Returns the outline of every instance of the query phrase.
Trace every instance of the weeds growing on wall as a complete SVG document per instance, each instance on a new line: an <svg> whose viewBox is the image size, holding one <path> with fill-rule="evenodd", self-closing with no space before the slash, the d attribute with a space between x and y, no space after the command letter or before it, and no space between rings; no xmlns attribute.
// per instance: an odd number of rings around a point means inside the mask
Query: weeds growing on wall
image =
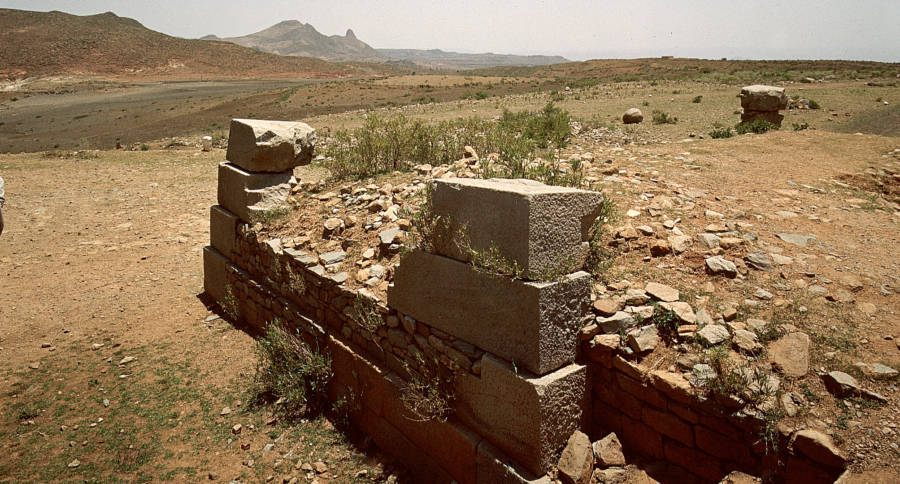
<svg viewBox="0 0 900 484"><path fill-rule="evenodd" d="M280 320L276 319L267 326L265 335L257 341L256 351L258 359L255 377L256 392L262 400L277 400L277 407L287 418L291 419L320 414L329 408L326 392L326 385L333 375L330 357L311 347L301 339L300 335L286 327Z"/></svg>
<svg viewBox="0 0 900 484"><path fill-rule="evenodd" d="M452 402L454 398L453 385L454 376L442 376L441 363L436 360L426 361L420 354L417 355L418 363L418 369L412 370L406 365L410 377L400 389L400 400L410 415L410 420L424 422L435 420L445 422L452 412Z"/></svg>
<svg viewBox="0 0 900 484"><path fill-rule="evenodd" d="M384 319L379 311L375 302L367 297L358 294L354 303L350 310L350 319L354 321L357 325L372 334L375 334L379 328L385 324Z"/></svg>
<svg viewBox="0 0 900 484"><path fill-rule="evenodd" d="M250 215L253 223L260 223L266 226L272 226L282 221L291 211L289 207L283 206L254 212Z"/></svg>

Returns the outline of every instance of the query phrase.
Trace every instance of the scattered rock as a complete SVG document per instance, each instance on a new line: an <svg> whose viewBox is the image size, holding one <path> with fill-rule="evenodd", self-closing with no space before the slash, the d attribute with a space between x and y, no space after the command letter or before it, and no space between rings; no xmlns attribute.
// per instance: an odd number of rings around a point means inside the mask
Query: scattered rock
<svg viewBox="0 0 900 484"><path fill-rule="evenodd" d="M67 467L70 468L76 468L80 466L80 461L77 459L73 459L72 461L68 463Z"/></svg>
<svg viewBox="0 0 900 484"><path fill-rule="evenodd" d="M673 311L679 319L681 321L688 324L692 324L696 323L696 316L690 304L680 301L674 302L661 302L660 305L663 309Z"/></svg>
<svg viewBox="0 0 900 484"><path fill-rule="evenodd" d="M729 333L726 327L716 324L712 324L706 326L698 331L697 335L700 338L702 343L708 346L712 346L717 345L727 340L729 336Z"/></svg>
<svg viewBox="0 0 900 484"><path fill-rule="evenodd" d="M240 424L235 424L232 428L231 430L232 434L237 435L241 433L242 429L242 425Z"/></svg>
<svg viewBox="0 0 900 484"><path fill-rule="evenodd" d="M610 298L597 299L593 304L594 309L602 316L607 317L611 316L622 309L623 304L615 299Z"/></svg>
<svg viewBox="0 0 900 484"><path fill-rule="evenodd" d="M313 464L314 471L318 474L322 474L328 471L328 467L325 463L321 461L318 461Z"/></svg>
<svg viewBox="0 0 900 484"><path fill-rule="evenodd" d="M898 371L892 368L885 365L878 363L872 364L872 374L873 378L878 379L896 379L898 375Z"/></svg>
<svg viewBox="0 0 900 484"><path fill-rule="evenodd" d="M746 354L758 354L762 349L762 345L758 342L758 338L755 333L745 330L735 330L732 338L732 342L735 348L739 351Z"/></svg>
<svg viewBox="0 0 900 484"><path fill-rule="evenodd" d="M816 236L795 234L783 233L777 233L776 236L780 239L787 243L802 247L806 247L810 241L815 240Z"/></svg>
<svg viewBox="0 0 900 484"><path fill-rule="evenodd" d="M226 406L227 407L223 407L220 413L221 416L225 416L231 414L232 410L231 411L230 407Z"/></svg>
<svg viewBox="0 0 900 484"><path fill-rule="evenodd" d="M642 122L644 118L643 114L641 110L637 108L629 108L623 115L622 119L624 124L638 124Z"/></svg>
<svg viewBox="0 0 900 484"><path fill-rule="evenodd" d="M720 237L714 234L710 233L701 233L697 235L697 237L701 244L708 249L713 249L719 247L720 243Z"/></svg>
<svg viewBox="0 0 900 484"><path fill-rule="evenodd" d="M611 433L602 439L593 443L593 450L597 465L600 467L624 466L626 462L622 450L622 446L618 438L615 433Z"/></svg>
<svg viewBox="0 0 900 484"><path fill-rule="evenodd" d="M651 242L649 249L652 257L662 257L671 253L671 248L668 242L664 240L660 239L656 239Z"/></svg>
<svg viewBox="0 0 900 484"><path fill-rule="evenodd" d="M838 468L845 468L847 460L839 449L835 445L829 436L818 431L810 429L797 431L791 439L791 445L794 451L802 454L808 457L814 461L829 467Z"/></svg>
<svg viewBox="0 0 900 484"><path fill-rule="evenodd" d="M628 334L627 341L628 346L636 353L640 355L654 350L660 341L657 328L653 325L649 325L641 328Z"/></svg>
<svg viewBox="0 0 900 484"><path fill-rule="evenodd" d="M772 299L774 296L773 294L766 290L761 288L759 288L755 291L754 295L756 298L767 301Z"/></svg>
<svg viewBox="0 0 900 484"><path fill-rule="evenodd" d="M720 256L714 256L705 259L708 273L715 275L725 275L726 277L733 278L737 276L737 269L734 263Z"/></svg>
<svg viewBox="0 0 900 484"><path fill-rule="evenodd" d="M564 484L589 484L592 475L594 455L592 446L590 440L587 435L580 431L575 431L569 438L566 446L563 450L558 465L559 477Z"/></svg>
<svg viewBox="0 0 900 484"><path fill-rule="evenodd" d="M763 271L769 271L773 269L772 263L768 256L764 252L758 251L749 254L745 257L745 261L747 265L755 269Z"/></svg>
<svg viewBox="0 0 900 484"><path fill-rule="evenodd" d="M640 289L629 289L626 291L625 300L626 304L631 305L642 305L648 302L649 298L645 291Z"/></svg>
<svg viewBox="0 0 900 484"><path fill-rule="evenodd" d="M840 371L832 371L822 375L823 381L829 392L839 398L844 398L859 395L860 389L857 380L850 375Z"/></svg>
<svg viewBox="0 0 900 484"><path fill-rule="evenodd" d="M645 288L645 292L655 299L666 302L674 302L679 300L680 295L678 290L670 286L654 282L649 282Z"/></svg>
<svg viewBox="0 0 900 484"><path fill-rule="evenodd" d="M333 251L324 253L319 255L319 259L322 264L326 266L338 263L346 259L347 254L342 250Z"/></svg>
<svg viewBox="0 0 900 484"><path fill-rule="evenodd" d="M692 244L692 240L689 236L683 235L676 235L668 238L668 241L672 249L675 254L680 254L686 252Z"/></svg>
<svg viewBox="0 0 900 484"><path fill-rule="evenodd" d="M770 363L775 370L787 376L798 378L806 375L809 369L809 351L810 339L807 334L800 332L793 332L785 335L770 345L768 352Z"/></svg>
<svg viewBox="0 0 900 484"><path fill-rule="evenodd" d="M762 482L761 479L739 471L733 471L723 478L718 484L758 484Z"/></svg>
<svg viewBox="0 0 900 484"><path fill-rule="evenodd" d="M697 387L703 387L706 385L717 376L715 371L709 364L699 363L693 366L689 380L691 384Z"/></svg>
<svg viewBox="0 0 900 484"><path fill-rule="evenodd" d="M632 315L626 312L618 311L612 316L605 318L600 317L596 318L596 322L603 332L610 333L615 333L621 330L626 330L632 327L636 324L636 321Z"/></svg>

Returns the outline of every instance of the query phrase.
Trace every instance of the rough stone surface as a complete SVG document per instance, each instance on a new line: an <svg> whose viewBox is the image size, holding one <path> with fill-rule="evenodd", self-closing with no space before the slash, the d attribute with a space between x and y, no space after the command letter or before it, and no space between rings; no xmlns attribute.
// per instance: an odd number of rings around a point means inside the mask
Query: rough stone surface
<svg viewBox="0 0 900 484"><path fill-rule="evenodd" d="M892 368L882 364L878 363L874 363L872 366L872 376L876 379L896 379L898 375L898 371Z"/></svg>
<svg viewBox="0 0 900 484"><path fill-rule="evenodd" d="M306 123L298 122L241 119L233 119L231 123L226 159L241 168L251 172L287 172L299 165L311 163L316 142L316 131Z"/></svg>
<svg viewBox="0 0 900 484"><path fill-rule="evenodd" d="M531 473L522 468L495 446L483 439L477 448L476 467L476 484L494 484L498 483L519 484L552 484L552 480L546 475L536 477Z"/></svg>
<svg viewBox="0 0 900 484"><path fill-rule="evenodd" d="M654 350L659 343L660 339L656 326L651 325L642 327L638 330L629 333L627 339L627 343L630 348L638 354L643 354Z"/></svg>
<svg viewBox="0 0 900 484"><path fill-rule="evenodd" d="M719 484L759 484L763 481L761 479L739 471L733 471L726 476L721 480Z"/></svg>
<svg viewBox="0 0 900 484"><path fill-rule="evenodd" d="M769 271L773 269L772 263L768 256L764 252L758 251L749 254L745 256L745 260L748 266L758 270L765 271Z"/></svg>
<svg viewBox="0 0 900 484"><path fill-rule="evenodd" d="M770 345L768 353L770 362L775 370L780 372L787 376L798 378L806 375L809 369L809 351L810 339L807 334L800 332L788 333Z"/></svg>
<svg viewBox="0 0 900 484"><path fill-rule="evenodd" d="M517 263L520 268L530 273L569 272L581 268L586 260L591 226L599 215L604 198L599 192L581 190L567 187L549 186L530 180L493 179L489 180L452 178L436 180L432 199L434 213L449 220L449 233L439 237L435 245L438 253L466 262L470 259L468 253L456 245L454 235L463 225L471 248L483 251L495 246L501 256Z"/></svg>
<svg viewBox="0 0 900 484"><path fill-rule="evenodd" d="M236 247L236 237L239 220L237 216L220 206L216 205L211 207L210 212L210 245L216 249L227 258L232 258Z"/></svg>
<svg viewBox="0 0 900 484"><path fill-rule="evenodd" d="M618 300L611 298L603 298L595 301L593 304L594 309L602 316L607 317L614 315L623 308L623 304Z"/></svg>
<svg viewBox="0 0 900 484"><path fill-rule="evenodd" d="M787 108L788 99L785 93L785 89L781 87L762 85L753 85L742 88L740 95L742 108L746 110L768 112L783 110Z"/></svg>
<svg viewBox="0 0 900 484"><path fill-rule="evenodd" d="M638 124L642 122L644 118L643 114L641 110L637 108L629 108L623 115L622 119L624 124Z"/></svg>
<svg viewBox="0 0 900 484"><path fill-rule="evenodd" d="M601 317L596 318L596 322L603 332L610 333L617 332L621 330L625 330L631 328L638 323L632 314L622 311L617 311L614 315L605 318Z"/></svg>
<svg viewBox="0 0 900 484"><path fill-rule="evenodd" d="M670 286L653 282L649 282L645 288L646 293L658 300L666 302L673 302L679 300L680 295L678 290Z"/></svg>
<svg viewBox="0 0 900 484"><path fill-rule="evenodd" d="M297 182L291 171L280 173L250 173L230 163L220 163L218 173L218 204L244 221L253 222L259 212L275 209L281 207L289 194L291 189Z"/></svg>
<svg viewBox="0 0 900 484"><path fill-rule="evenodd" d="M623 466L626 464L622 449L622 445L615 433L610 433L602 439L593 443L593 450L597 465L600 467Z"/></svg>
<svg viewBox="0 0 900 484"><path fill-rule="evenodd" d="M537 374L544 374L574 361L578 333L582 317L588 313L590 301L590 275L584 272L575 273L554 282L524 282L477 272L471 266L448 258L414 250L406 255L395 269L394 284L388 291L388 305L414 318L508 360L514 361L518 367Z"/></svg>
<svg viewBox="0 0 900 484"><path fill-rule="evenodd" d="M737 269L734 263L721 256L713 256L705 259L707 270L710 274L717 275L725 275L726 277L733 278L737 276Z"/></svg>
<svg viewBox="0 0 900 484"><path fill-rule="evenodd" d="M762 346L759 342L756 334L747 330L735 330L732 339L732 343L737 350L746 354L757 354L762 350Z"/></svg>
<svg viewBox="0 0 900 484"><path fill-rule="evenodd" d="M806 247L810 241L817 239L815 236L807 235L784 233L777 233L776 236L783 241L794 245L802 247Z"/></svg>
<svg viewBox="0 0 900 484"><path fill-rule="evenodd" d="M564 484L588 484L591 478L594 458L592 446L590 440L587 435L580 431L576 430L570 437L560 457L558 465L559 477Z"/></svg>
<svg viewBox="0 0 900 484"><path fill-rule="evenodd" d="M701 340L706 345L711 346L719 344L727 340L729 336L729 333L726 327L714 324L706 326L700 330L697 333Z"/></svg>
<svg viewBox="0 0 900 484"><path fill-rule="evenodd" d="M486 439L516 460L525 469L537 475L545 473L557 463L557 457L573 431L579 429L587 394L587 367L572 364L540 377L527 376L509 364L486 354L481 360L481 376L477 377L467 373L460 374L455 382L455 415L472 428L476 428Z"/></svg>
<svg viewBox="0 0 900 484"><path fill-rule="evenodd" d="M860 392L860 388L856 379L849 374L839 371L831 371L822 376L823 381L829 392L839 398L843 398L858 395Z"/></svg>
<svg viewBox="0 0 900 484"><path fill-rule="evenodd" d="M831 437L818 431L810 429L797 431L792 438L792 445L795 452L798 452L823 465L830 467L842 468L846 466L846 459L841 452L834 444Z"/></svg>
<svg viewBox="0 0 900 484"><path fill-rule="evenodd" d="M227 289L227 268L230 263L219 251L212 247L204 247L203 252L204 292L222 305L226 300Z"/></svg>

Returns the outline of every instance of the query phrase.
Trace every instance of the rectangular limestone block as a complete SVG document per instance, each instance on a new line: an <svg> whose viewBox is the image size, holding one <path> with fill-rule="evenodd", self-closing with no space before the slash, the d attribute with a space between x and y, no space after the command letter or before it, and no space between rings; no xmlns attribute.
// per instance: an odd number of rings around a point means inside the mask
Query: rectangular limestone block
<svg viewBox="0 0 900 484"><path fill-rule="evenodd" d="M582 268L588 252L588 242L591 226L600 213L604 198L601 193L567 187L549 186L532 180L516 179L465 179L452 178L436 180L432 197L434 214L449 222L448 232L441 231L435 245L437 252L465 262L470 258L455 241L460 230L473 250L484 251L495 247L504 258L515 263L530 274L557 272L569 272Z"/></svg>
<svg viewBox="0 0 900 484"><path fill-rule="evenodd" d="M588 416L587 373L584 365L571 364L547 375L536 377L521 374L509 364L486 354L482 359L482 368L480 378L467 373L456 378L453 408L456 416L466 425L477 430L483 437L505 453L523 468L534 475L542 475L555 465L563 448L573 431L582 429Z"/></svg>
<svg viewBox="0 0 900 484"><path fill-rule="evenodd" d="M203 250L204 286L205 292L220 304L224 302L228 283L227 274L227 268L230 263L225 256L213 247L207 246Z"/></svg>
<svg viewBox="0 0 900 484"><path fill-rule="evenodd" d="M316 131L307 124L300 122L242 119L233 119L230 126L229 140L226 155L228 161L250 172L281 172L290 171L296 166L311 163L316 142Z"/></svg>
<svg viewBox="0 0 900 484"><path fill-rule="evenodd" d="M515 363L520 368L536 374L544 374L574 361L581 319L590 308L590 275L584 272L571 274L553 282L528 282L476 272L471 266L449 258L415 250L406 255L395 270L394 283L388 290L388 305L414 318Z"/></svg>
<svg viewBox="0 0 900 484"><path fill-rule="evenodd" d="M245 221L254 222L257 213L281 207L290 193L291 188L297 183L291 171L276 173L251 173L227 162L219 164L218 179L218 204Z"/></svg>
<svg viewBox="0 0 900 484"><path fill-rule="evenodd" d="M457 481L430 456L385 419L368 412L363 420L355 422L365 433L369 435L380 449L398 459L413 476L412 482L417 482L441 484L449 484Z"/></svg>
<svg viewBox="0 0 900 484"><path fill-rule="evenodd" d="M210 207L210 245L216 249L228 259L233 259L236 248L237 227L240 222L239 217L218 205Z"/></svg>

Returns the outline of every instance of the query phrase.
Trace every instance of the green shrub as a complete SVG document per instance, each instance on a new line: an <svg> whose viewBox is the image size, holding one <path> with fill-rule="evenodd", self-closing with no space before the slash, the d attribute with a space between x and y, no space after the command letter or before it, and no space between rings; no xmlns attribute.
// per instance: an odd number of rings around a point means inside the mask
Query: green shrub
<svg viewBox="0 0 900 484"><path fill-rule="evenodd" d="M742 122L735 125L736 132L741 135L750 133L761 134L771 130L779 130L778 126L770 122L763 120L757 120L750 122Z"/></svg>
<svg viewBox="0 0 900 484"><path fill-rule="evenodd" d="M140 146L140 150L142 151L146 151L150 150L150 146L146 144L141 144Z"/></svg>
<svg viewBox="0 0 900 484"><path fill-rule="evenodd" d="M692 103L701 103L702 101L703 96L702 95L698 95L692 99Z"/></svg>
<svg viewBox="0 0 900 484"><path fill-rule="evenodd" d="M548 102L540 112L536 113L525 111L513 113L505 109L500 120L500 126L506 131L513 133L519 133L523 137L532 141L540 148L547 148L551 143L557 147L565 147L570 131L569 123L571 118L568 112L556 106L552 102Z"/></svg>
<svg viewBox="0 0 900 484"><path fill-rule="evenodd" d="M792 123L792 127L794 131L800 131L809 129L810 125L806 122L801 122L803 123Z"/></svg>
<svg viewBox="0 0 900 484"><path fill-rule="evenodd" d="M819 103L814 100L810 99L809 102L809 109L817 110L822 108L821 107L819 104Z"/></svg>
<svg viewBox="0 0 900 484"><path fill-rule="evenodd" d="M672 116L665 112L657 110L652 111L652 120L653 124L676 124L678 120L676 116Z"/></svg>
<svg viewBox="0 0 900 484"><path fill-rule="evenodd" d="M714 139L720 139L733 137L735 133L734 132L731 127L717 127L709 132L709 136Z"/></svg>
<svg viewBox="0 0 900 484"><path fill-rule="evenodd" d="M268 325L264 336L257 341L256 352L258 358L255 379L257 393L261 399L280 400L279 410L291 419L320 414L329 408L326 392L326 385L333 375L330 357L321 353L304 342L296 332L292 332L277 319Z"/></svg>

